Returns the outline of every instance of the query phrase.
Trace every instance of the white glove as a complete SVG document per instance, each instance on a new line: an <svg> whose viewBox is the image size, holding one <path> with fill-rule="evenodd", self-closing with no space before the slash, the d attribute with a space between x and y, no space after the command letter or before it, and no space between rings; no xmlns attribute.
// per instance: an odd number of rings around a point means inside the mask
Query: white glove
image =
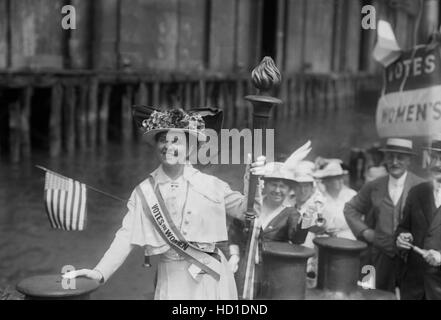
<svg viewBox="0 0 441 320"><path fill-rule="evenodd" d="M103 276L102 275L99 271L95 270L85 269L81 269L79 270L74 270L66 273L61 277L68 279L73 279L79 277L85 277L91 279L96 280L101 282L103 280Z"/></svg>
<svg viewBox="0 0 441 320"><path fill-rule="evenodd" d="M428 250L424 258L428 264L434 267L437 267L441 265L441 252L434 250L430 249L432 250Z"/></svg>
<svg viewBox="0 0 441 320"><path fill-rule="evenodd" d="M236 273L238 269L238 266L240 259L238 255L232 255L229 260L228 263L229 266L231 271L234 273Z"/></svg>
<svg viewBox="0 0 441 320"><path fill-rule="evenodd" d="M250 171L253 175L262 176L265 174L265 167L266 157L264 156L259 156L255 162L251 164L251 168Z"/></svg>

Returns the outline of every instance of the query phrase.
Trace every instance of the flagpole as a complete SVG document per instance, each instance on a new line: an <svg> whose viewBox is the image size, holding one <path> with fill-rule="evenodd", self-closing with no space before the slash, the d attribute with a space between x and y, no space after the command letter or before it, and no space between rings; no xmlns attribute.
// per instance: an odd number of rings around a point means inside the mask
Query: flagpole
<svg viewBox="0 0 441 320"><path fill-rule="evenodd" d="M87 188L91 190L106 196L118 201L125 202L129 201L118 197L106 192L91 186L87 184L80 181L79 182L84 184ZM37 168L42 170L46 172L50 172L63 178L67 178L67 177L48 169L39 165L35 165Z"/></svg>

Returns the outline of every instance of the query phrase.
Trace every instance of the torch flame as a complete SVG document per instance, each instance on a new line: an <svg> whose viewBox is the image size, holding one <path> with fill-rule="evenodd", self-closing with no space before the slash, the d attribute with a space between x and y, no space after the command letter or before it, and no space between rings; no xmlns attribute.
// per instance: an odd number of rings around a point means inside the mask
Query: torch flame
<svg viewBox="0 0 441 320"><path fill-rule="evenodd" d="M281 81L281 75L272 58L270 57L264 57L260 63L252 72L252 80L255 87L261 91L268 91L273 87L279 85Z"/></svg>

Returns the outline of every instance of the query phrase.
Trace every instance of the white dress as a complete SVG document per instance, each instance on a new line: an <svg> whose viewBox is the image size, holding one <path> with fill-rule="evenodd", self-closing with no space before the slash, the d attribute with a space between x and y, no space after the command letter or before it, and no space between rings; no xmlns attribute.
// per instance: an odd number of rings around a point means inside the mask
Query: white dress
<svg viewBox="0 0 441 320"><path fill-rule="evenodd" d="M356 240L356 238L349 227L344 216L344 208L345 204L353 198L357 193L353 190L345 186L340 192L337 198L332 198L329 194L325 193L325 201L323 211L323 216L326 220L326 229L332 233L332 236L354 240Z"/></svg>
<svg viewBox="0 0 441 320"><path fill-rule="evenodd" d="M178 255L163 239L143 210L138 196L133 192L128 204L128 211L109 249L95 268L103 275L105 282L119 268L135 245L144 247L147 255L160 255L158 267L158 276L155 294L155 299L180 300L184 299L193 300L221 299L236 300L238 296L234 276L223 254L217 249L221 262L219 282L207 274L189 273L191 264ZM239 218L243 217L247 204L245 196L238 192L232 191L226 183L213 176L206 175L188 165L181 177L173 181L166 175L160 167L151 174L158 186L166 206L175 225L186 239L194 245L208 252L214 251L216 242L227 241L226 214ZM143 181L139 186L143 191L143 185L150 182Z"/></svg>

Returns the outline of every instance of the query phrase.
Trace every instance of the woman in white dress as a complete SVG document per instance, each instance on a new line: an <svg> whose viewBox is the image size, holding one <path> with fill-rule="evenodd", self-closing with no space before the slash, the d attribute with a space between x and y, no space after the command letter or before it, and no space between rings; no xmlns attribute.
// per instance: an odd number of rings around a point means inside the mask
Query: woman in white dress
<svg viewBox="0 0 441 320"><path fill-rule="evenodd" d="M287 242L295 244L302 244L305 240L308 230L301 230L299 222L300 214L292 207L287 205L286 200L292 190L294 182L292 172L284 169L284 164L279 162L274 163L268 163L265 167L263 178L264 185L263 190L263 197L261 209L254 223L258 228L258 243L255 256L251 262L253 265L251 268L253 275L254 284L253 293L254 298L260 298L265 291L267 279L263 279L262 252L262 246L264 242L269 241ZM245 257L245 252L247 241L247 234L243 232L245 226L242 220L235 219L231 225L229 230L231 243L238 245L241 258Z"/></svg>
<svg viewBox="0 0 441 320"><path fill-rule="evenodd" d="M315 172L314 176L318 179L320 179L324 187L324 196L325 200L323 210L323 217L325 221L324 227L327 234L333 237L348 238L346 239L357 240L348 225L343 212L345 204L353 198L357 193L344 184L344 176L349 173L343 169L339 161L335 160L335 161L328 162L324 168Z"/></svg>
<svg viewBox="0 0 441 320"><path fill-rule="evenodd" d="M69 278L85 276L105 283L122 264L135 246L144 246L146 255L160 255L155 295L155 299L185 300L190 299L206 300L211 299L237 299L237 292L232 269L236 257L232 256L229 264L217 244L227 240L226 214L243 220L247 203L246 198L240 193L231 190L228 184L217 178L200 172L188 163L189 156L198 148L189 142L204 139L205 122L203 118L197 113L190 114L180 109L163 112L154 111L142 122L144 137L154 145L156 154L161 164L150 176L136 187L127 203L128 211L110 247L95 268L78 270L65 275ZM260 157L252 166L251 173L258 175L262 175L265 158ZM192 135L197 139L188 139Z"/></svg>

